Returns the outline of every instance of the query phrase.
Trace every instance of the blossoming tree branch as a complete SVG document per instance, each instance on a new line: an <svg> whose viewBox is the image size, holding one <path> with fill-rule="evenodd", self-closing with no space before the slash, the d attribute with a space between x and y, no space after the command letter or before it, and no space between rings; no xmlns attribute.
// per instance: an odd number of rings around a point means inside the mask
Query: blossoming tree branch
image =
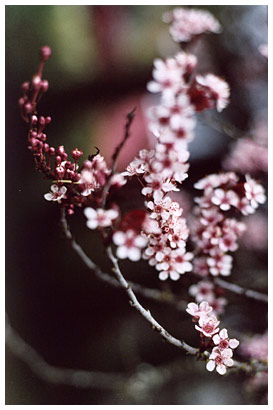
<svg viewBox="0 0 273 410"><path fill-rule="evenodd" d="M192 211L190 226L183 216L183 209L172 197L172 193L183 189L183 181L188 177L189 165L188 143L195 139L196 113L215 108L219 113L228 105L230 93L228 82L211 73L204 75L198 74L198 61L196 56L185 51L186 47L208 33L220 33L220 23L207 11L177 8L163 15L163 19L169 26L170 34L181 50L175 55L164 60L159 58L154 61L153 78L147 85L147 91L160 94L160 103L147 111L148 131L157 138L153 149L142 149L124 172L116 173L116 163L120 152L130 137L132 123L136 114L134 110L127 115L124 136L112 156L112 164L107 164L99 149L82 162L83 151L77 148L73 149L70 157L63 145L55 148L48 143L45 129L52 119L38 114L37 107L39 101L48 88L48 81L43 79L44 65L51 56L51 49L47 45L40 49L40 66L31 81L22 83L22 97L18 100L22 117L28 126L28 147L34 158L36 169L51 182L50 191L44 195L45 200L57 203L62 213L61 221L64 231L72 246L90 269L101 279L113 285L122 287L127 293L130 303L152 326L165 340L190 354L195 355L207 361L206 367L209 372L215 370L223 376L229 367L241 368L247 371L264 370L267 363L241 363L233 359L233 353L239 344L237 339L229 337L228 330L220 327L219 315L223 313L228 300L221 295L223 288L266 302L267 296L226 282L219 277L231 275L233 259L232 255L238 248L238 239L246 229L242 218L254 213L266 200L264 187L249 175L240 176L231 171L206 175L193 185L200 194L195 199L196 205ZM119 266L119 260L128 258L133 263L143 259L152 266L159 281L179 281L184 274L193 272L199 280L187 290L192 299L185 310L191 317L200 336L200 346L193 347L171 335L137 299L136 293L161 301L161 291L143 288L140 284L132 284L127 281ZM103 272L83 251L70 232L66 217L74 214L76 208L81 209L86 217L86 225L88 229L97 231L105 248L105 252L111 263L114 276ZM133 177L139 182L139 194L143 196L143 209L132 209L124 215L120 206L114 199L114 193L122 188ZM194 252L186 250L189 237L194 245Z"/></svg>

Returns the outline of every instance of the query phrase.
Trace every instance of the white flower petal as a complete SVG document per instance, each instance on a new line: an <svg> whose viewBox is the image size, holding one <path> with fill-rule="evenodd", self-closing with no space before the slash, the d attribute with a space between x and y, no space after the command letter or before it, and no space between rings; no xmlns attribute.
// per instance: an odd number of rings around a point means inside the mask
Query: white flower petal
<svg viewBox="0 0 273 410"><path fill-rule="evenodd" d="M239 345L239 341L236 339L230 339L229 342L229 346L233 349L234 349Z"/></svg>
<svg viewBox="0 0 273 410"><path fill-rule="evenodd" d="M128 253L128 258L133 261L137 261L140 260L141 256L141 253L139 249L134 247L129 249L128 248L127 255Z"/></svg>
<svg viewBox="0 0 273 410"><path fill-rule="evenodd" d="M127 258L128 252L128 250L126 246L121 246L117 248L116 254L118 258L123 259Z"/></svg>
<svg viewBox="0 0 273 410"><path fill-rule="evenodd" d="M119 246L124 244L126 240L126 236L124 232L120 231L118 231L114 233L113 237L113 241L115 245Z"/></svg>
<svg viewBox="0 0 273 410"><path fill-rule="evenodd" d="M212 371L215 369L215 362L212 360L210 360L206 365L206 369L211 372Z"/></svg>
<svg viewBox="0 0 273 410"><path fill-rule="evenodd" d="M216 371L221 375L224 375L226 373L226 369L225 365L221 364L223 365L219 365L216 367Z"/></svg>

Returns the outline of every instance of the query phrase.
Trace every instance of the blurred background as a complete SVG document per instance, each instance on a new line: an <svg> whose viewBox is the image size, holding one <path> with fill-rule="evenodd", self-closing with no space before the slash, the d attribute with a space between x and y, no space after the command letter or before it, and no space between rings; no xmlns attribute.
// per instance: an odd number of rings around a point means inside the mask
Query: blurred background
<svg viewBox="0 0 273 410"><path fill-rule="evenodd" d="M168 6L6 6L6 309L12 328L52 366L122 375L119 386L110 381L93 387L73 385L52 383L42 379L21 360L8 345L6 351L6 404L258 404L266 402L266 388L264 384L257 385L243 373L231 372L224 377L206 372L204 362L199 362L163 341L129 305L123 292L98 280L71 249L59 228L59 207L44 200L43 194L49 191L50 183L36 173L32 156L27 150L26 127L20 117L17 102L22 82L31 78L37 69L39 47L50 44L53 56L46 64L44 78L49 80L50 88L39 104L39 114L52 116L52 122L46 130L51 146L64 144L67 152L76 147L81 148L86 158L97 145L107 161L122 136L126 113L138 107L130 138L117 164L122 171L141 148L150 146L145 118L145 108L158 102L157 97L146 92L146 83L151 79L153 58L172 56L178 49L161 18ZM189 176L177 198L185 209L185 217L193 205L193 183L206 174L224 169L232 169L242 173L249 172L267 187L267 60L259 51L259 46L267 43L267 6L206 6L222 24L223 33L202 38L194 51L199 58L199 73L212 72L226 79L231 86L231 103L221 116L215 112L199 115L195 140L188 146L191 154ZM240 248L234 255L234 266L230 281L267 293L267 203L255 215L244 218L249 227L248 233L241 239ZM220 323L229 329L230 336L242 340L253 335L263 335L267 328L267 306L227 292L229 302ZM198 336L188 315L170 306L139 297L141 302L170 333L194 346L198 346ZM190 301L187 289L197 279L190 274L185 275L176 283L160 283L155 270L144 261L136 263L121 261L126 278L149 287L172 291L182 300ZM109 269L96 234L86 229L84 218L79 210L69 220L73 233L86 252L105 270ZM144 206L139 187L130 181L116 197L124 210ZM223 122L236 128L226 128L235 139L223 132ZM240 350L236 357L242 360L247 359ZM244 135L251 135L252 142L245 141Z"/></svg>

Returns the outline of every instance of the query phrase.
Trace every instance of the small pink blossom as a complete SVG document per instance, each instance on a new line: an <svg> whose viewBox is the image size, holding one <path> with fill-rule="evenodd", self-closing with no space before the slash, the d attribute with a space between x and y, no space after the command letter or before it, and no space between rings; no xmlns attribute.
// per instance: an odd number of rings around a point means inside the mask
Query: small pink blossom
<svg viewBox="0 0 273 410"><path fill-rule="evenodd" d="M219 332L219 328L218 326L220 322L218 320L215 315L211 315L206 317L205 316L201 316L198 322L198 325L195 325L195 329L202 333L203 335L207 337L211 337L215 334Z"/></svg>
<svg viewBox="0 0 273 410"><path fill-rule="evenodd" d="M210 313L212 312L212 308L207 301L202 301L199 305L195 303L192 302L187 305L187 307L186 312L198 319L199 319L202 317L203 317L207 318Z"/></svg>
<svg viewBox="0 0 273 410"><path fill-rule="evenodd" d="M228 348L224 350L220 350L218 347L214 347L216 348L213 348L212 352L209 357L209 360L206 366L207 370L209 371L213 371L216 366L216 370L220 375L224 375L226 373L226 369L234 364L233 360L230 358L234 355L233 354L232 350Z"/></svg>
<svg viewBox="0 0 273 410"><path fill-rule="evenodd" d="M230 91L228 83L222 79L212 74L208 74L204 76L198 75L196 78L196 82L200 85L207 88L211 91L212 95L212 98L214 98L216 102L216 107L218 112L220 112L228 105L229 101Z"/></svg>
<svg viewBox="0 0 273 410"><path fill-rule="evenodd" d="M112 225L112 221L116 219L118 216L118 211L113 209L107 210L100 209L96 209L96 210L90 207L88 207L84 209L84 213L87 219L86 223L88 228L92 229L96 229L99 227L104 228L102 227L107 227Z"/></svg>
<svg viewBox="0 0 273 410"><path fill-rule="evenodd" d="M113 236L113 244L117 245L117 249L116 253L119 259L123 259L128 258L133 261L138 261L141 257L141 249L145 247L147 243L146 239L132 230L125 231L127 232L119 231L115 232Z"/></svg>
<svg viewBox="0 0 273 410"><path fill-rule="evenodd" d="M215 345L218 345L218 347L220 350L224 350L228 348L234 349L238 347L239 343L240 342L236 339L229 339L228 337L228 333L226 329L222 329L219 333L219 334L213 336L213 341Z"/></svg>
<svg viewBox="0 0 273 410"><path fill-rule="evenodd" d="M64 198L67 191L67 188L64 186L59 186L55 184L51 186L51 192L44 194L44 198L49 201L56 201L60 202L62 198Z"/></svg>
<svg viewBox="0 0 273 410"><path fill-rule="evenodd" d="M170 33L172 37L175 42L189 42L195 37L204 33L213 32L218 33L221 27L219 23L213 16L211 13L205 10L190 9L184 8L176 8L169 12L164 13L163 18L164 22L171 23L170 29Z"/></svg>
<svg viewBox="0 0 273 410"><path fill-rule="evenodd" d="M211 302L213 302L215 298L214 293L214 286L211 282L204 280L196 284L190 286L189 291L190 295L195 297L196 302L199 303L204 300L211 304Z"/></svg>
<svg viewBox="0 0 273 410"><path fill-rule="evenodd" d="M236 206L238 202L238 197L235 192L231 190L225 191L222 189L216 189L211 199L212 203L219 206L223 211L226 211L230 209L231 205Z"/></svg>
<svg viewBox="0 0 273 410"><path fill-rule="evenodd" d="M264 193L264 188L254 180L248 175L246 175L246 181L244 185L245 190L246 194L246 198L250 201L250 203L253 208L257 208L258 204L262 204L266 201L266 197Z"/></svg>

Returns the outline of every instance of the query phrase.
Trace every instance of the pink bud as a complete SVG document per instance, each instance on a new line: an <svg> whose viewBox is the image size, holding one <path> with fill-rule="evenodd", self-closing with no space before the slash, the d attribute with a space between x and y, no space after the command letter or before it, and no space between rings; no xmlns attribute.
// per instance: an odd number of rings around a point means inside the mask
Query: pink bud
<svg viewBox="0 0 273 410"><path fill-rule="evenodd" d="M24 82L21 86L22 91L25 92L29 90L29 86L30 86L29 82Z"/></svg>
<svg viewBox="0 0 273 410"><path fill-rule="evenodd" d="M71 151L72 156L74 160L78 160L83 154L82 150L80 150L77 148L75 148L75 149Z"/></svg>
<svg viewBox="0 0 273 410"><path fill-rule="evenodd" d="M32 138L36 138L37 136L37 132L36 131L32 131L31 130L30 135Z"/></svg>
<svg viewBox="0 0 273 410"><path fill-rule="evenodd" d="M64 154L65 153L65 149L63 145L61 147L60 145L57 149L57 153L60 155Z"/></svg>
<svg viewBox="0 0 273 410"><path fill-rule="evenodd" d="M44 142L43 148L44 152L48 152L49 150L49 144L45 143Z"/></svg>
<svg viewBox="0 0 273 410"><path fill-rule="evenodd" d="M68 157L67 153L63 153L62 156L62 160L65 161L66 161Z"/></svg>
<svg viewBox="0 0 273 410"><path fill-rule="evenodd" d="M72 209L68 209L67 212L68 215L73 215L74 214L74 210Z"/></svg>
<svg viewBox="0 0 273 410"><path fill-rule="evenodd" d="M55 148L54 147L50 147L49 150L49 155L53 156L54 154L55 156Z"/></svg>
<svg viewBox="0 0 273 410"><path fill-rule="evenodd" d="M26 98L25 97L21 97L18 101L18 103L21 107L22 106L25 104L26 100Z"/></svg>
<svg viewBox="0 0 273 410"><path fill-rule="evenodd" d="M31 113L31 112L33 108L32 109L32 104L28 102L28 104L27 102L24 106L24 108L27 114Z"/></svg>
<svg viewBox="0 0 273 410"><path fill-rule="evenodd" d="M47 126L51 121L51 117L49 116L45 118L45 122Z"/></svg>
<svg viewBox="0 0 273 410"><path fill-rule="evenodd" d="M73 180L75 176L75 172L69 169L66 170L66 171L69 178L69 179Z"/></svg>
<svg viewBox="0 0 273 410"><path fill-rule="evenodd" d="M50 47L48 46L43 46L42 48L41 46L40 53L40 57L41 61L46 62L51 56L52 52Z"/></svg>
<svg viewBox="0 0 273 410"><path fill-rule="evenodd" d="M56 167L55 170L56 174L58 179L62 179L65 175L66 172L64 167L60 165Z"/></svg>
<svg viewBox="0 0 273 410"><path fill-rule="evenodd" d="M41 88L41 91L46 92L47 92L49 85L48 81L46 80L42 80L40 84Z"/></svg>
<svg viewBox="0 0 273 410"><path fill-rule="evenodd" d="M45 118L42 116L40 116L39 119L39 124L41 125L45 125Z"/></svg>
<svg viewBox="0 0 273 410"><path fill-rule="evenodd" d="M81 174L76 173L73 179L76 183L77 182L81 179Z"/></svg>
<svg viewBox="0 0 273 410"><path fill-rule="evenodd" d="M36 125L38 121L38 119L36 115L34 115L31 117L32 125Z"/></svg>
<svg viewBox="0 0 273 410"><path fill-rule="evenodd" d="M62 160L61 156L57 155L55 158L55 160L56 164L60 164L62 161Z"/></svg>
<svg viewBox="0 0 273 410"><path fill-rule="evenodd" d="M33 76L32 80L32 84L31 82L33 88L36 90L40 88L41 86L41 79L39 75L34 75L36 76Z"/></svg>

